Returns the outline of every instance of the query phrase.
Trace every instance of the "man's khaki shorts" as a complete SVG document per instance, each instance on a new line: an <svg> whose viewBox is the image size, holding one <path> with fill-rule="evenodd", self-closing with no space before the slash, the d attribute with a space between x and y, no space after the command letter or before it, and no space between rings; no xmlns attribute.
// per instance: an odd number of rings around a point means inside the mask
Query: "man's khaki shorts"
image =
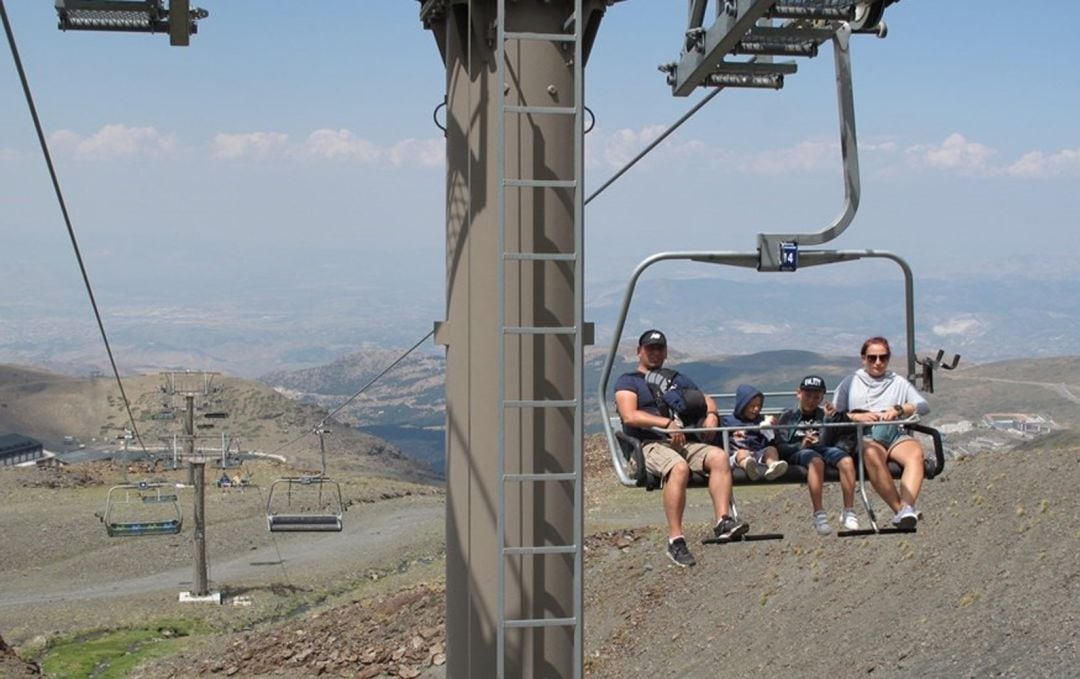
<svg viewBox="0 0 1080 679"><path fill-rule="evenodd" d="M647 471L659 477L663 483L674 466L684 460L688 463L691 472L700 472L705 473L704 462L708 452L716 446L698 442L687 442L681 450L675 450L667 441L651 441L643 444L643 452Z"/></svg>

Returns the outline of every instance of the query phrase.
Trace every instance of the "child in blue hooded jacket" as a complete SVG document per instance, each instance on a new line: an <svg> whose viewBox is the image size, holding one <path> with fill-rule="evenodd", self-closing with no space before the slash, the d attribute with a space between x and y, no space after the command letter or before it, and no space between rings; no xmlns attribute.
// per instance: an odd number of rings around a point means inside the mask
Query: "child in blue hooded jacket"
<svg viewBox="0 0 1080 679"><path fill-rule="evenodd" d="M733 468L737 466L743 469L747 477L753 481L763 478L770 481L781 477L787 471L788 463L780 459L778 450L772 443L771 437L767 431L759 428L766 420L761 414L764 403L764 394L752 385L742 384L737 387L734 407L732 414L722 416L721 427L747 426L749 428L732 431L729 438L729 449L730 461Z"/></svg>

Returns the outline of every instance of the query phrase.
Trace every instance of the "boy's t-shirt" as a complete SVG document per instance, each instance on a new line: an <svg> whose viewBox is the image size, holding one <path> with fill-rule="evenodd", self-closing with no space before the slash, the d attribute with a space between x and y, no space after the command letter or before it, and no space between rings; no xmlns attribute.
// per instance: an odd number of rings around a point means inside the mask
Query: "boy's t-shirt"
<svg viewBox="0 0 1080 679"><path fill-rule="evenodd" d="M796 427L777 430L777 447L780 454L784 458L797 452L803 448L802 442L804 438L812 432L817 432L819 442L823 440L823 433L821 427L813 425L819 425L825 421L825 414L823 408L817 406L812 413L805 413L799 406L787 410L782 413L776 424L796 424Z"/></svg>

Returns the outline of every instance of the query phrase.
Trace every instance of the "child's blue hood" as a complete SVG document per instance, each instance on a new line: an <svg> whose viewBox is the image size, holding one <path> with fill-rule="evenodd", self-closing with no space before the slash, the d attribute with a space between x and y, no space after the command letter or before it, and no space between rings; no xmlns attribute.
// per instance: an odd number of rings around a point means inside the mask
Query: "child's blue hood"
<svg viewBox="0 0 1080 679"><path fill-rule="evenodd" d="M750 402L755 397L764 395L756 387L746 384L742 384L737 387L733 412L734 416L741 419L743 411Z"/></svg>

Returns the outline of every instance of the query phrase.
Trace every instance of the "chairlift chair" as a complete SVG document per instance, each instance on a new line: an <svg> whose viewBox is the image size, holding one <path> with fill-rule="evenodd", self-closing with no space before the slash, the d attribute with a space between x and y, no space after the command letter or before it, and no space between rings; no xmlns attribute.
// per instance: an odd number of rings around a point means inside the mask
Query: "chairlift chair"
<svg viewBox="0 0 1080 679"><path fill-rule="evenodd" d="M910 267L904 259L894 253L878 250L802 250L804 245L820 245L836 238L851 224L859 204L860 190L850 57L847 43L852 26L845 23L837 29L833 39L844 180L844 203L840 215L821 232L806 234L758 234L758 250L749 252L719 251L694 251L658 253L643 260L633 272L627 287L598 385L598 399L602 422L614 469L620 482L629 487L652 485L645 471L640 442L622 432L619 418L608 413L608 392L611 374L623 335L627 316L637 281L646 270L658 262L680 260L752 268L764 272L794 272L799 268L872 258L886 258L900 266L904 276L907 375L913 382L922 377L924 391L932 391L932 378L926 375L936 366L933 361L919 362L923 370L922 376L916 373L913 276ZM927 465L927 477L931 478L943 470L944 460L940 434L933 428L913 422L907 428L929 435L933 439L934 451L933 465ZM859 441L859 484L862 498L874 528L871 532L887 532L878 528L866 491ZM733 470L734 481L737 485L749 482L741 470ZM793 469L787 473L790 481L802 481L800 470ZM867 25L880 23L879 15L867 17ZM890 2L886 1L877 5L881 10ZM723 442L726 449L727 435L724 431ZM691 483L703 483L703 477Z"/></svg>
<svg viewBox="0 0 1080 679"><path fill-rule="evenodd" d="M270 532L340 532L343 527L344 505L339 484L322 475L314 476L284 477L276 480L271 484L267 499L267 525Z"/></svg>
<svg viewBox="0 0 1080 679"><path fill-rule="evenodd" d="M270 532L340 532L343 527L343 515L345 508L339 484L326 476L325 448L324 436L329 430L321 423L312 430L319 437L322 469L320 475L307 475L296 477L284 477L276 480L271 484L267 499L267 524Z"/></svg>
<svg viewBox="0 0 1080 679"><path fill-rule="evenodd" d="M114 486L108 491L105 513L100 517L110 537L167 535L180 534L182 527L182 512L174 485L163 482L142 481L137 483L127 483Z"/></svg>

